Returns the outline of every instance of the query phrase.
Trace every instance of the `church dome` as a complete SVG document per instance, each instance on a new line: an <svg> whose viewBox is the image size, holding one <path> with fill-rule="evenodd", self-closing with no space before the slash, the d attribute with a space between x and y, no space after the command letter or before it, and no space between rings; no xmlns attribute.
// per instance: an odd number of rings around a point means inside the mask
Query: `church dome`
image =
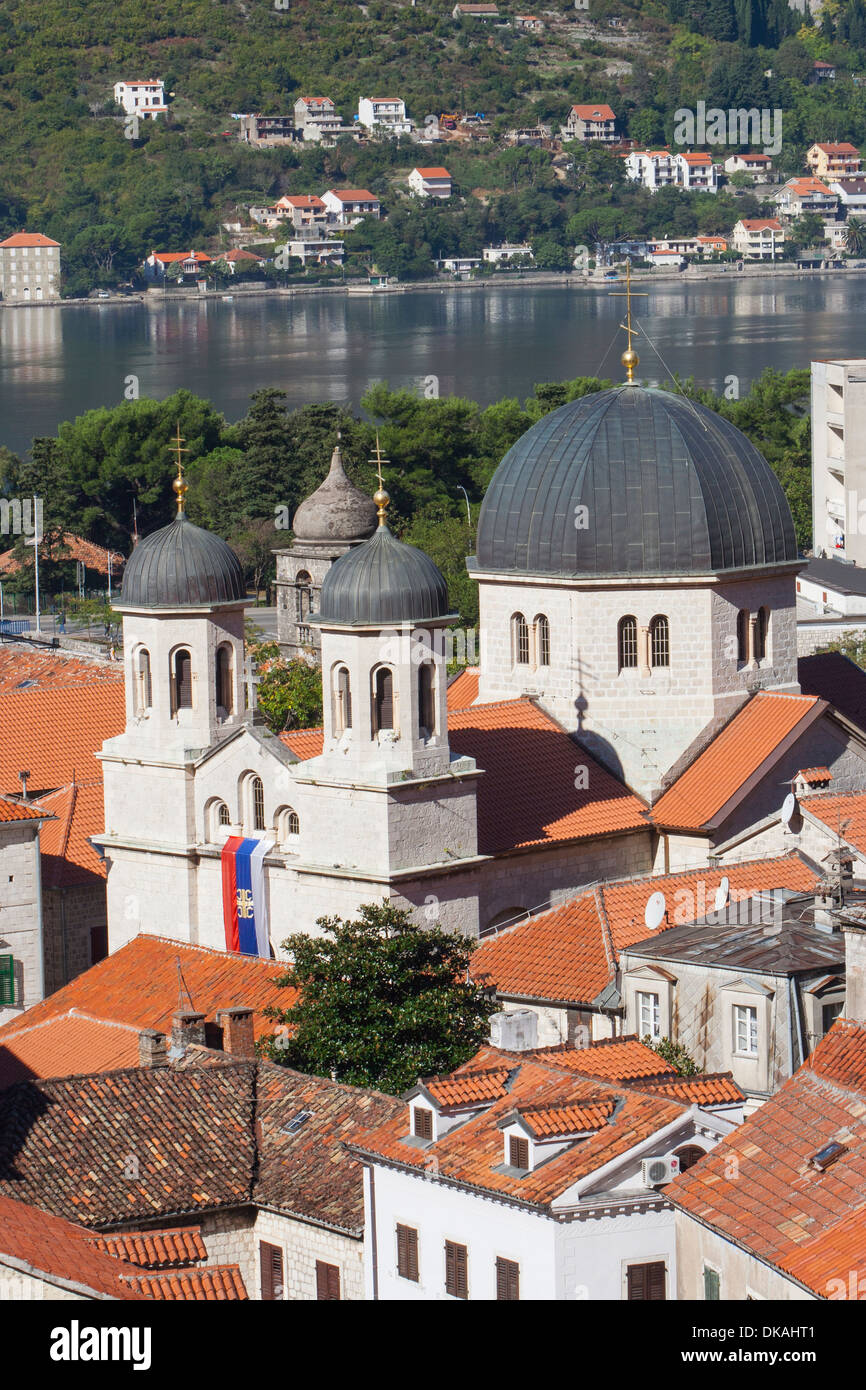
<svg viewBox="0 0 866 1390"><path fill-rule="evenodd" d="M302 541L347 543L368 538L376 528L376 508L371 498L351 483L344 470L340 446L336 445L332 455L329 473L318 489L297 508L292 527L295 538Z"/></svg>
<svg viewBox="0 0 866 1390"><path fill-rule="evenodd" d="M243 570L238 558L225 541L216 535L192 524L181 511L172 523L149 535L136 545L125 567L121 593L121 604L135 607L163 608L206 606L244 600L246 592Z"/></svg>
<svg viewBox="0 0 866 1390"><path fill-rule="evenodd" d="M478 519L477 569L530 575L595 576L694 574L787 564L799 557L791 512L775 473L751 442L725 418L672 392L625 386L579 398L548 414L521 437L503 458L488 488Z"/></svg>
<svg viewBox="0 0 866 1390"><path fill-rule="evenodd" d="M310 621L351 625L390 625L405 622L422 622L448 615L449 609L446 581L437 566L423 551L397 540L383 523L371 539L349 550L330 567L322 583L319 612Z"/></svg>

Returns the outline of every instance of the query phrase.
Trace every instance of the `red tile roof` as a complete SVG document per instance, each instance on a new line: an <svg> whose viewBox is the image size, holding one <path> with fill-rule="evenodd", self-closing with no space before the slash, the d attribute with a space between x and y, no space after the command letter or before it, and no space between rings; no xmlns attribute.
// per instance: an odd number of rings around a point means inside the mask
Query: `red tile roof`
<svg viewBox="0 0 866 1390"><path fill-rule="evenodd" d="M728 723L652 806L652 818L659 827L699 830L722 819L729 805L743 790L749 779L769 768L773 759L793 743L826 708L826 704L815 697L758 692Z"/></svg>
<svg viewBox="0 0 866 1390"><path fill-rule="evenodd" d="M17 248L30 247L59 247L59 243L42 234L32 234L23 231L12 235L0 242L0 246Z"/></svg>
<svg viewBox="0 0 866 1390"><path fill-rule="evenodd" d="M37 804L41 811L52 814L56 819L46 822L40 834L43 886L47 888L62 888L86 884L106 877L106 866L90 842L90 837L100 834L105 827L103 785L101 780L67 786L54 793L40 798Z"/></svg>
<svg viewBox="0 0 866 1390"><path fill-rule="evenodd" d="M334 189L330 189L326 191L342 202L355 202L359 201L378 202L378 198L366 189L346 189L342 190Z"/></svg>
<svg viewBox="0 0 866 1390"><path fill-rule="evenodd" d="M0 1195L0 1265L10 1258L20 1262L38 1275L61 1280L112 1298L132 1300L147 1297L142 1291L124 1282L124 1276L136 1276L134 1267L94 1248L89 1230L24 1202Z"/></svg>
<svg viewBox="0 0 866 1390"><path fill-rule="evenodd" d="M572 105L572 111L576 113L581 120L598 120L609 121L615 119L615 114L610 106L604 104L595 106L588 104Z"/></svg>
<svg viewBox="0 0 866 1390"><path fill-rule="evenodd" d="M540 1051L536 1054L540 1059L581 1072L581 1074L618 1082L672 1076L672 1069L660 1055L638 1040L637 1035L627 1035L614 1039L597 1041L584 1048L576 1048L569 1045Z"/></svg>
<svg viewBox="0 0 866 1390"><path fill-rule="evenodd" d="M52 549L53 558L60 560L72 560L81 561L87 569L104 576L108 575L108 551L104 548L66 531ZM17 573L22 567L22 563L11 548L0 555L0 573ZM119 552L111 551L112 576L115 580L119 580L126 562L125 557Z"/></svg>
<svg viewBox="0 0 866 1390"><path fill-rule="evenodd" d="M165 263L172 263L180 261L194 260L198 264L208 263L212 258L205 253L199 252L189 251L183 252L153 253L156 260Z"/></svg>
<svg viewBox="0 0 866 1390"><path fill-rule="evenodd" d="M690 1103L695 1103L704 1107L722 1104L742 1104L745 1099L744 1093L733 1079L732 1073L716 1073L688 1077L682 1076L638 1083L660 1093Z"/></svg>
<svg viewBox="0 0 866 1390"><path fill-rule="evenodd" d="M119 734L125 726L125 696L123 683L98 680L63 688L57 686L8 691L0 695L0 724L4 731L0 743L0 792L20 792L19 770L28 769L31 773L27 791L33 796L43 791L52 791L76 781L101 781L101 765L93 755L105 740Z"/></svg>
<svg viewBox="0 0 866 1390"><path fill-rule="evenodd" d="M466 667L461 671L448 683L446 696L448 713L454 710L467 708L475 703L478 697L480 667Z"/></svg>
<svg viewBox="0 0 866 1390"><path fill-rule="evenodd" d="M424 179L450 179L449 171L443 167L418 167L413 171L418 173Z"/></svg>
<svg viewBox="0 0 866 1390"><path fill-rule="evenodd" d="M586 890L562 905L480 941L469 965L474 978L493 985L499 996L591 1005L615 976L615 963L621 951L650 935L643 916L649 895L663 891L668 905L660 931L695 921L714 909L714 897L724 875L729 881L731 899L735 901L757 891L784 888L807 891L815 884L816 872L798 853L773 859L752 861L661 876L650 876L610 881Z"/></svg>
<svg viewBox="0 0 866 1390"><path fill-rule="evenodd" d="M747 1251L793 1276L820 1297L845 1296L834 1281L862 1290L866 1266L866 1026L840 1018L799 1071L733 1133L703 1159L668 1186L665 1192L680 1208ZM831 1141L843 1144L842 1153L822 1171L810 1160Z"/></svg>
<svg viewBox="0 0 866 1390"><path fill-rule="evenodd" d="M800 804L803 809L827 826L834 836L841 832L842 839L866 854L866 792L847 794L819 794L801 797Z"/></svg>
<svg viewBox="0 0 866 1390"><path fill-rule="evenodd" d="M789 179L785 187L800 196L812 193L831 195L831 190L821 181L816 178L808 176Z"/></svg>
<svg viewBox="0 0 866 1390"><path fill-rule="evenodd" d="M420 1149L406 1143L407 1121L405 1110L352 1144L352 1151L378 1156L411 1169L427 1169L430 1154L435 1155L438 1175L537 1208L548 1209L552 1201L570 1186L633 1148L685 1113L686 1106L669 1098L627 1087L619 1090L593 1079L584 1078L530 1054L499 1053L500 1058L514 1068L508 1093L477 1115ZM563 1112L576 1111L574 1118L584 1118L589 1107L593 1122L601 1118L594 1107L602 1108L610 1102L610 1117L602 1119L599 1128L521 1177L504 1167L504 1142L501 1125L514 1118L514 1111L548 1115L539 1121L540 1126L563 1124ZM471 1061L473 1066L494 1050L487 1048Z"/></svg>
<svg viewBox="0 0 866 1390"><path fill-rule="evenodd" d="M452 1075L427 1080L424 1084L426 1089L439 1105L445 1108L485 1103L498 1098L506 1093L511 1068L501 1066L474 1070L461 1070Z"/></svg>
<svg viewBox="0 0 866 1390"><path fill-rule="evenodd" d="M12 822L38 819L45 813L30 804L23 804L9 800L5 797L0 796L0 822Z"/></svg>
<svg viewBox="0 0 866 1390"><path fill-rule="evenodd" d="M170 1229L120 1233L91 1237L91 1242L95 1248L135 1265L157 1270L194 1264L207 1259L207 1250L201 1236L201 1227L189 1226Z"/></svg>
<svg viewBox="0 0 866 1390"><path fill-rule="evenodd" d="M534 1136L539 1138L563 1136L599 1130L610 1119L616 1108L616 1100L608 1096L593 1097L589 1095L578 1105L543 1106L518 1106L515 1112Z"/></svg>
<svg viewBox="0 0 866 1390"><path fill-rule="evenodd" d="M765 230L782 231L781 224L777 219L771 218L766 218L762 219L741 219L740 224L747 230L752 231Z"/></svg>
<svg viewBox="0 0 866 1390"><path fill-rule="evenodd" d="M296 997L294 990L277 988L273 979L286 968L281 964L141 934L28 1011L24 1017L0 1026L0 1085L29 1076L45 1077L111 1070L138 1063L137 1031L150 1028L169 1034L172 1014L179 1008L193 1008L212 1022L218 1010L236 1005L253 1007L256 1038L273 1031L274 1023L263 1016L262 1009L269 1004L288 1008ZM184 994L179 1004L181 977L192 1001Z"/></svg>
<svg viewBox="0 0 866 1390"><path fill-rule="evenodd" d="M53 649L48 651L29 648L21 644L4 645L0 641L0 694L15 690L26 682L28 688L54 688L103 681L123 684L122 667L118 664L97 659L75 656Z"/></svg>
<svg viewBox="0 0 866 1390"><path fill-rule="evenodd" d="M817 143L817 148L823 152L829 154L837 154L852 155L859 158L859 150L852 144L845 142L838 143Z"/></svg>
<svg viewBox="0 0 866 1390"><path fill-rule="evenodd" d="M249 1299L238 1265L226 1265L198 1269L134 1275L126 1278L126 1283L145 1297L156 1300L182 1301L189 1300L223 1301Z"/></svg>
<svg viewBox="0 0 866 1390"><path fill-rule="evenodd" d="M530 699L524 698L448 712L449 745L455 754L472 756L484 771L478 790L478 836L480 853L494 854L517 848L616 834L647 827L644 803L595 760ZM299 758L315 757L321 752L323 737L319 730L285 732L280 737ZM578 767L585 769L585 786L575 789Z"/></svg>

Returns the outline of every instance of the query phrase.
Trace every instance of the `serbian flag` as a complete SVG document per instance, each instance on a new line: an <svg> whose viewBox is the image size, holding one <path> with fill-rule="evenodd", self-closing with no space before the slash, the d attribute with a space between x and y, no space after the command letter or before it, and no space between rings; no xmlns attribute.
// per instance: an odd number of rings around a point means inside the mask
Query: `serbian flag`
<svg viewBox="0 0 866 1390"><path fill-rule="evenodd" d="M271 958L264 884L264 858L271 843L268 839L245 838L233 836L226 840L221 853L223 904L226 949L233 952Z"/></svg>

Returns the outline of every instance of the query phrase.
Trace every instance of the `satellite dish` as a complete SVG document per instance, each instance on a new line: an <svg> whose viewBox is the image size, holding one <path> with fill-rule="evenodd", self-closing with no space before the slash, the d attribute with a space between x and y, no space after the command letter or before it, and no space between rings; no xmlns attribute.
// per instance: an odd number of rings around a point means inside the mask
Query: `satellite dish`
<svg viewBox="0 0 866 1390"><path fill-rule="evenodd" d="M730 885L729 880L727 876L723 876L715 895L714 904L714 910L719 911L727 905L729 899Z"/></svg>
<svg viewBox="0 0 866 1390"><path fill-rule="evenodd" d="M797 800L793 793L790 793L785 797L781 811L781 819L784 825L789 826L797 808Z"/></svg>
<svg viewBox="0 0 866 1390"><path fill-rule="evenodd" d="M658 928L663 920L666 912L666 902L664 894L660 891L652 894L646 904L644 917L646 926L650 931Z"/></svg>

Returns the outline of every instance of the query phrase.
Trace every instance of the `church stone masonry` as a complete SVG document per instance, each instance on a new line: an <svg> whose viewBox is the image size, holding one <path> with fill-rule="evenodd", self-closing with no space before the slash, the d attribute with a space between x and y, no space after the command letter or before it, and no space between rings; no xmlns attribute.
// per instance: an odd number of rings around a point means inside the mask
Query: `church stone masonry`
<svg viewBox="0 0 866 1390"><path fill-rule="evenodd" d="M478 796L486 771L470 744L458 757L449 746L444 632L452 620L444 578L428 556L391 535L382 480L372 506L347 480L337 446L326 482L296 513L295 546L278 553L285 592L295 593L296 565L322 559L311 586L318 608L302 615L317 639L324 685L324 732L311 738L318 754L303 760L244 706L243 572L227 544L187 521L179 475L177 519L138 544L125 571L122 594L127 712L125 733L103 745L110 950L142 931L222 948L221 848L229 834L268 838L265 878L272 948L294 931L316 932L318 917L354 915L362 904L385 898L449 929L475 935L512 913L559 903L593 880L652 871L656 831L615 818L582 840L534 842L491 855L479 852ZM797 693L793 581L799 565L790 511L770 467L737 429L711 412L669 393L627 385L570 403L539 421L507 454L488 489L479 520L477 554L466 563L480 585L482 634L479 706L531 694L575 738L575 766L587 749L639 794L652 795L675 764L760 688Z"/></svg>

